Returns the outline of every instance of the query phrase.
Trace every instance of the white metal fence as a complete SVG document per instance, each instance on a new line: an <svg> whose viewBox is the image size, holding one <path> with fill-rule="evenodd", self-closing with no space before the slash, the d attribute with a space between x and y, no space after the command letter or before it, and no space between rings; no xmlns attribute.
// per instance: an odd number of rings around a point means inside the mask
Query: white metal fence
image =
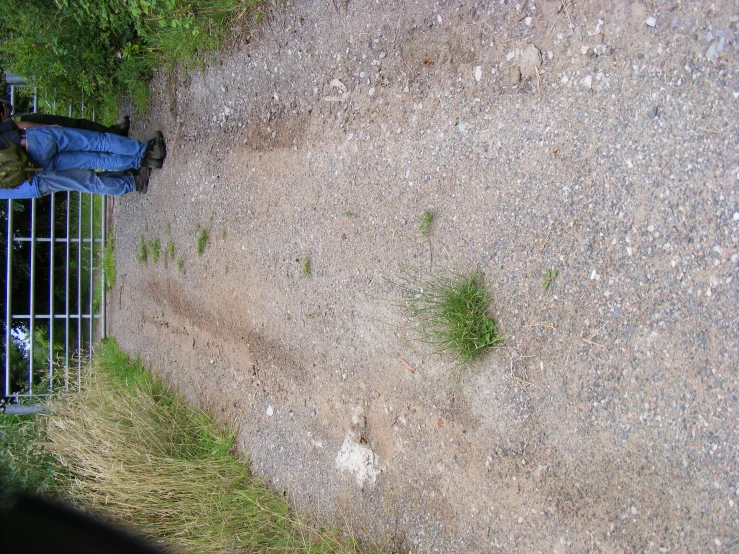
<svg viewBox="0 0 739 554"><path fill-rule="evenodd" d="M40 199L3 201L6 205L5 361L3 394L7 413L24 413L27 409L24 405L33 404L54 393L79 391L84 362L95 340L105 336L105 284L100 262L106 238L106 197L72 192L54 194ZM17 84L10 87L12 104L15 94ZM35 112L38 99L34 92L33 105Z"/></svg>

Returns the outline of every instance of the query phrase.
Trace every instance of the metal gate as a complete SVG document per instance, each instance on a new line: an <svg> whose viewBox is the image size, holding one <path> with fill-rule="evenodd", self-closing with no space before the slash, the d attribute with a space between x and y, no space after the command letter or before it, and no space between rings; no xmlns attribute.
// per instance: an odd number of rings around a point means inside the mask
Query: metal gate
<svg viewBox="0 0 739 554"><path fill-rule="evenodd" d="M55 393L79 391L81 379L92 344L105 335L105 282L100 263L106 238L106 197L74 192L62 192L38 199L1 201L0 205L5 204L6 231L5 306L5 343L4 394L7 413L25 413L35 403ZM14 84L11 88L11 104L16 88L23 85ZM38 98L34 92L34 112Z"/></svg>

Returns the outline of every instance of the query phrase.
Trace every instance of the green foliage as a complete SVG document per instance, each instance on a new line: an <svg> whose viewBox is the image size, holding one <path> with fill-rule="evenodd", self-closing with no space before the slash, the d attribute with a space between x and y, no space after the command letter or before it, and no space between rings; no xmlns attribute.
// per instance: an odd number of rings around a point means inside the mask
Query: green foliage
<svg viewBox="0 0 739 554"><path fill-rule="evenodd" d="M434 219L434 214L430 211L423 211L419 228L422 235L424 236L428 236L430 226Z"/></svg>
<svg viewBox="0 0 739 554"><path fill-rule="evenodd" d="M204 254L206 247L208 243L208 230L204 228L200 228L197 239L197 250L198 256L202 256Z"/></svg>
<svg viewBox="0 0 739 554"><path fill-rule="evenodd" d="M182 274L184 274L184 261L182 257L180 256L177 261L177 263L178 271Z"/></svg>
<svg viewBox="0 0 739 554"><path fill-rule="evenodd" d="M158 237L155 239L150 239L148 243L148 249L151 253L152 259L154 263L158 263L160 257L161 251L161 243Z"/></svg>
<svg viewBox="0 0 739 554"><path fill-rule="evenodd" d="M118 111L110 109L119 95L128 93L134 100L140 112L145 110L148 97L147 81L153 68L181 63L187 67L202 66L210 53L218 50L228 36L231 27L246 16L258 17L260 0L202 0L194 4L183 0L37 0L30 2L23 0L4 0L0 16L0 63L5 69L24 76L34 84L52 91L57 102L78 104L83 95L86 103L104 107L101 111L114 122Z"/></svg>
<svg viewBox="0 0 739 554"><path fill-rule="evenodd" d="M145 264L148 263L148 259L149 255L148 246L146 241L144 235L141 235L139 249L139 256L138 258L140 262Z"/></svg>
<svg viewBox="0 0 739 554"><path fill-rule="evenodd" d="M559 273L557 269L549 268L544 271L542 287L545 292L550 289Z"/></svg>
<svg viewBox="0 0 739 554"><path fill-rule="evenodd" d="M117 273L115 253L115 236L111 233L106 236L106 242L103 249L102 260L102 266L105 283L105 289L109 291L113 288L117 277Z"/></svg>
<svg viewBox="0 0 739 554"><path fill-rule="evenodd" d="M174 260L175 250L175 245L173 241L174 240L169 240L166 247L165 255L165 259Z"/></svg>
<svg viewBox="0 0 739 554"><path fill-rule="evenodd" d="M60 483L64 481L64 471L56 462L51 454L45 451L42 446L43 431L37 416L14 416L0 413L0 506L5 505L11 493L18 491L29 492L54 497L58 496Z"/></svg>
<svg viewBox="0 0 739 554"><path fill-rule="evenodd" d="M418 336L419 340L433 345L437 350L451 353L460 365L468 364L478 358L489 348L504 341L504 337L500 335L495 322L488 312L492 297L486 287L482 273L477 270L467 275L449 274L431 274L420 272L405 271L400 285L405 297L406 304L413 315L419 319Z"/></svg>
<svg viewBox="0 0 739 554"><path fill-rule="evenodd" d="M308 278L312 276L312 264L310 256L306 256L301 263L301 277Z"/></svg>

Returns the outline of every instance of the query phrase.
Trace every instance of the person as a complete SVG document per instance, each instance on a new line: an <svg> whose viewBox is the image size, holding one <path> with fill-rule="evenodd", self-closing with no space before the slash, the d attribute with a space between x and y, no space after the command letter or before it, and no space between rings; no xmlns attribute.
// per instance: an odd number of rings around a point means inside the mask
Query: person
<svg viewBox="0 0 739 554"><path fill-rule="evenodd" d="M13 122L9 106L3 103L0 127L0 149L10 148L7 141L25 149L31 159L40 170L19 186L10 189L0 188L0 199L36 198L60 191L75 191L118 196L134 191L147 192L151 168L161 168L167 151L160 131L147 143L109 133L99 133L85 130L35 124L30 122ZM95 169L104 170L98 173Z"/></svg>

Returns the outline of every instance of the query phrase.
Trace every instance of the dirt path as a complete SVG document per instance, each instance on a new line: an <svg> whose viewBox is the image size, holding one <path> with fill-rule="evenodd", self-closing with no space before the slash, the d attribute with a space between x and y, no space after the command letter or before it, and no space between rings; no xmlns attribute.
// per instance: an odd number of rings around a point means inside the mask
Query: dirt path
<svg viewBox="0 0 739 554"><path fill-rule="evenodd" d="M739 199L737 2L568 2L566 10L560 1L406 2L300 2L272 12L258 31L204 71L185 80L158 78L152 115L133 129L142 138L161 127L171 145L166 167L154 176L148 195L117 199L114 210L119 278L109 302L110 333L194 400L240 426L239 441L260 474L288 492L296 506L347 521L356 534L418 552L707 552L739 549L737 448L737 372ZM429 270L481 268L495 296L494 311L508 341L469 373L461 390L451 387L451 361L408 339L414 321L389 299L398 299L389 281L404 263ZM175 260L139 262L141 236L175 244ZM417 228L424 209L437 214L428 239ZM560 272L550 292L542 290L542 275L551 266ZM206 253L197 255L199 228L209 229ZM542 53L541 67L526 62L532 44ZM311 257L312 278L301 278L302 259Z"/></svg>

